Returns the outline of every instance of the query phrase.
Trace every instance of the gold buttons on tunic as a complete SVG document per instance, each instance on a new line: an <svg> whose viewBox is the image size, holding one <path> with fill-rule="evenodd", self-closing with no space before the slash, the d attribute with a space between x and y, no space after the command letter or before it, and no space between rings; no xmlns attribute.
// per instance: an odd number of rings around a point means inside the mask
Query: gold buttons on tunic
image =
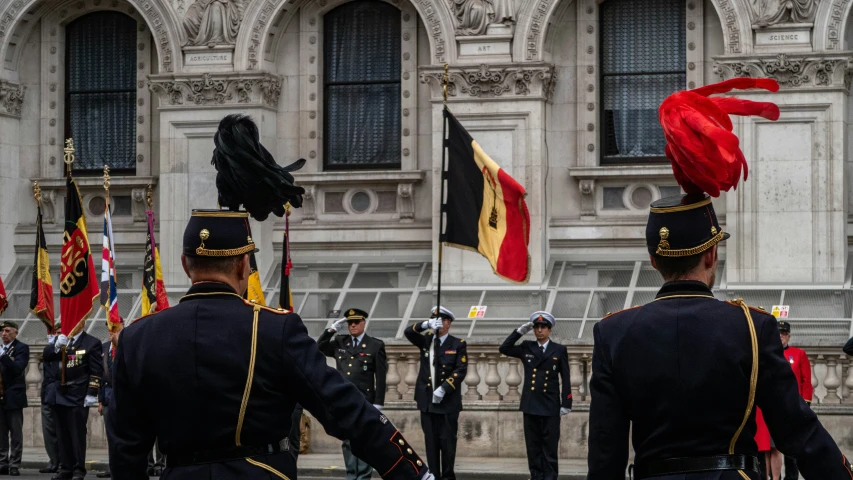
<svg viewBox="0 0 853 480"><path fill-rule="evenodd" d="M349 367L353 367L352 366L351 362L350 364L348 364Z"/></svg>
<svg viewBox="0 0 853 480"><path fill-rule="evenodd" d="M351 372L347 372L347 375L351 375Z"/></svg>
<svg viewBox="0 0 853 480"><path fill-rule="evenodd" d="M535 389L535 387L531 387L531 391L534 391Z"/></svg>
<svg viewBox="0 0 853 480"><path fill-rule="evenodd" d="M421 460L417 460L417 462L416 462L419 467L422 466L423 466L423 464Z"/></svg>
<svg viewBox="0 0 853 480"><path fill-rule="evenodd" d="M413 452L414 451L410 448L408 448L407 451L407 453L412 454Z"/></svg>
<svg viewBox="0 0 853 480"><path fill-rule="evenodd" d="M403 439L399 439L401 440L398 440L399 444L401 445L405 445L405 443Z"/></svg>

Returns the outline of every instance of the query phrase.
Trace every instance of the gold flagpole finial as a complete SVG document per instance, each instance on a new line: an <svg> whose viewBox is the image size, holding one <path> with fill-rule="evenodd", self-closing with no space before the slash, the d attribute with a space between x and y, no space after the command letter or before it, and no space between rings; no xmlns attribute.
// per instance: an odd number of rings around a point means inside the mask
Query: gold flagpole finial
<svg viewBox="0 0 853 480"><path fill-rule="evenodd" d="M153 205L152 194L153 188L151 184L148 184L147 188L146 201L147 201L148 209L153 211Z"/></svg>
<svg viewBox="0 0 853 480"><path fill-rule="evenodd" d="M110 180L111 178L109 172L109 166L104 164L103 185L108 199L109 197Z"/></svg>
<svg viewBox="0 0 853 480"><path fill-rule="evenodd" d="M34 197L39 204L40 204L41 198L41 189L37 181L34 181L33 184Z"/></svg>
<svg viewBox="0 0 853 480"><path fill-rule="evenodd" d="M67 168L66 174L69 176L71 175L71 166L75 160L75 151L73 140L72 138L68 138L65 143L64 154L64 163L66 164Z"/></svg>
<svg viewBox="0 0 853 480"><path fill-rule="evenodd" d="M289 214L291 210L291 203L289 202L287 202L284 206L286 212Z"/></svg>
<svg viewBox="0 0 853 480"><path fill-rule="evenodd" d="M443 83L443 103L446 108L448 96L449 72L449 64L445 63L444 66L444 72L442 81Z"/></svg>

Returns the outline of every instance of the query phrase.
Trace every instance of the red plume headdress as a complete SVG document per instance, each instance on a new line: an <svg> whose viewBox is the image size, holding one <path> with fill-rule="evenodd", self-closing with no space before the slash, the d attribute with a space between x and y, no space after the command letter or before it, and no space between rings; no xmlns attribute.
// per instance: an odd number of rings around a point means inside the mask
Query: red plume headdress
<svg viewBox="0 0 853 480"><path fill-rule="evenodd" d="M732 133L733 127L729 115L757 116L776 121L780 116L779 108L773 103L752 101L729 97L709 97L709 95L725 93L735 89L759 88L775 92L779 90L779 84L773 79L737 78L690 90L677 92L666 98L659 108L659 118L667 143L665 153L670 160L676 180L688 195L706 193L717 198L721 190L726 191L737 187L742 169L745 181L748 175L748 168L737 137Z"/></svg>

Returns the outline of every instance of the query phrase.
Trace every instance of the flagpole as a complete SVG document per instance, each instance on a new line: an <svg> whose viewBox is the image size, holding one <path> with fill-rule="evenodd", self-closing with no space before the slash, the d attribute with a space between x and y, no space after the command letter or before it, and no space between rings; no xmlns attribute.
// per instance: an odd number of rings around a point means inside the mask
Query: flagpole
<svg viewBox="0 0 853 480"><path fill-rule="evenodd" d="M75 150L73 142L73 138L67 138L66 141L66 145L64 149L64 156L63 160L66 165L66 178L70 180L71 176L71 169L72 165L75 160ZM67 359L67 346L63 345L61 348L61 357L62 361L61 370L61 387L66 389L67 385L66 371Z"/></svg>
<svg viewBox="0 0 853 480"><path fill-rule="evenodd" d="M442 274L443 252L443 245L442 238L444 226L444 207L445 185L446 157L447 106L449 75L449 66L446 62L444 66L443 85L443 109L442 113L443 123L443 129L441 141L442 155L442 164L440 174L440 196L438 246L438 272L436 309L440 309L441 305L441 292Z"/></svg>

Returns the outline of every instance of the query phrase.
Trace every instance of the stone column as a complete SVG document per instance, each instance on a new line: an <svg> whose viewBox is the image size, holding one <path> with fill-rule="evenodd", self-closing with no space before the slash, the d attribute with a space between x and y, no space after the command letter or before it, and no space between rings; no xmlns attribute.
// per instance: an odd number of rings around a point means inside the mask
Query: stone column
<svg viewBox="0 0 853 480"><path fill-rule="evenodd" d="M402 397L399 392L398 386L401 382L401 378L398 372L398 359L395 355L388 356L388 372L386 376L386 401L400 400Z"/></svg>
<svg viewBox="0 0 853 480"><path fill-rule="evenodd" d="M468 362L468 370L464 382L468 388L464 396L464 400L473 401L479 400L482 398L477 390L481 380L477 368L477 360L476 355L469 355Z"/></svg>
<svg viewBox="0 0 853 480"><path fill-rule="evenodd" d="M836 393L838 388L841 384L840 380L837 375L836 367L837 363L837 358L830 354L826 360L827 372L824 381L824 386L826 389L826 394L823 403L828 404L840 404L840 399ZM819 359L824 357L820 354Z"/></svg>
<svg viewBox="0 0 853 480"><path fill-rule="evenodd" d="M414 355L407 355L406 360L408 368L407 373L405 378L405 382L408 386L407 394L409 394L413 397L416 390L416 386L418 373L418 363L419 359Z"/></svg>
<svg viewBox="0 0 853 480"><path fill-rule="evenodd" d="M579 355L570 355L569 359L571 388L573 398L580 400L580 387L583 383L583 375L581 371L581 359Z"/></svg>
<svg viewBox="0 0 853 480"><path fill-rule="evenodd" d="M505 380L507 384L508 388L507 394L503 396L503 400L508 401L517 401L520 399L519 386L523 382L518 370L519 360L514 358L509 358L508 367L508 373Z"/></svg>
<svg viewBox="0 0 853 480"><path fill-rule="evenodd" d="M27 368L25 376L26 389L28 404L33 405L41 405L41 388L42 376L40 368L43 346L33 345L30 351Z"/></svg>
<svg viewBox="0 0 853 480"><path fill-rule="evenodd" d="M35 223L35 202L28 187L27 177L31 176L36 177L39 163L37 158L27 158L30 162L23 164L20 156L22 147L20 131L22 110L26 88L20 85L0 80L0 153L0 204L5 207L0 209L0 277L5 278L15 263L14 234L17 224L25 219L24 215L30 215L30 223ZM37 121L34 127L38 128ZM37 104L34 108L39 109Z"/></svg>
<svg viewBox="0 0 853 480"><path fill-rule="evenodd" d="M849 356L846 362L846 370L845 381L846 393L843 399L843 403L848 404L853 404L853 370ZM814 398L813 401L814 404Z"/></svg>
<svg viewBox="0 0 853 480"><path fill-rule="evenodd" d="M487 393L483 396L483 400L494 401L500 401L502 398L497 389L501 382L501 378L498 373L497 364L498 362L497 355L488 355L488 368L485 382L489 389ZM481 354L481 358L486 356L485 354Z"/></svg>

